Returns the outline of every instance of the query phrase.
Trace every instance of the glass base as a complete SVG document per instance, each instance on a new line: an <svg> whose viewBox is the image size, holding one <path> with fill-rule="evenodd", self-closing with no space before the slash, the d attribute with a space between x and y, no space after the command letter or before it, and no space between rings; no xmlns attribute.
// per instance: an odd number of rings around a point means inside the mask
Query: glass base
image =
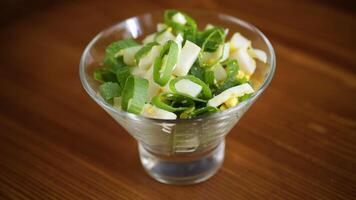
<svg viewBox="0 0 356 200"><path fill-rule="evenodd" d="M160 182L168 184L185 185L199 183L204 181L208 179L214 175L218 170L222 164L224 157L225 144L225 140L222 140L215 148L207 152L201 153L192 153L180 154L168 156L159 156L151 153L145 149L143 145L139 143L139 151L141 163L148 174L155 179Z"/></svg>

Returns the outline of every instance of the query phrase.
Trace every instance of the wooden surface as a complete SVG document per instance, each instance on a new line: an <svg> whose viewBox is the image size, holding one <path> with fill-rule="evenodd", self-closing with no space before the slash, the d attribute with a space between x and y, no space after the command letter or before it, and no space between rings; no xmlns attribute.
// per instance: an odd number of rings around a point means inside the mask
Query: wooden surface
<svg viewBox="0 0 356 200"><path fill-rule="evenodd" d="M0 36L0 199L274 199L356 199L356 22L354 1L310 1L290 0L277 2L273 0L229 1L208 0L192 1L100 1L57 1L36 7L46 1L41 0L34 4L27 3L9 6L6 16L2 15ZM79 59L84 47L99 30L128 17L149 11L174 7L179 8L187 7L221 11L244 19L256 25L269 37L275 48L277 56L277 70L271 85L227 137L226 159L220 171L208 181L194 186L182 187L160 184L147 176L139 162L136 142L85 93L79 81L78 70ZM33 6L25 10L20 6Z"/></svg>

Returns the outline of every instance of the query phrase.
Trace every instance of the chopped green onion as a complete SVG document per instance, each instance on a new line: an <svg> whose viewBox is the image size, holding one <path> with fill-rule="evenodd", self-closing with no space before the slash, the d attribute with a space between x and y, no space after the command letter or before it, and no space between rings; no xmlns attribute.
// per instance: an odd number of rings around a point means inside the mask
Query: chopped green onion
<svg viewBox="0 0 356 200"><path fill-rule="evenodd" d="M135 47L130 47L123 50L122 49L123 53L123 56L125 64L129 65L130 66L134 66L136 64L135 61L135 56L137 52L141 49L141 46L133 46Z"/></svg>
<svg viewBox="0 0 356 200"><path fill-rule="evenodd" d="M125 65L122 55L122 50L131 47L138 46L138 43L134 40L131 38L127 39L126 39L115 42L109 45L106 49L106 54L104 60L104 66L111 68L114 68L114 72L120 67Z"/></svg>
<svg viewBox="0 0 356 200"><path fill-rule="evenodd" d="M196 43L196 40L197 30L192 28L187 28L189 29L185 29L183 32L183 36L185 43L187 40L192 42L195 43Z"/></svg>
<svg viewBox="0 0 356 200"><path fill-rule="evenodd" d="M166 85L170 78L172 74L174 68L177 63L179 54L179 49L177 43L171 40L170 40L163 46L160 52L160 55L155 59L154 64L153 77L155 82L160 85L162 86Z"/></svg>
<svg viewBox="0 0 356 200"><path fill-rule="evenodd" d="M223 63L222 62L223 66L226 66L227 76L228 78L233 77L235 77L237 75L239 68L236 60L229 60L227 61Z"/></svg>
<svg viewBox="0 0 356 200"><path fill-rule="evenodd" d="M214 52L218 49L220 45L224 43L225 37L223 30L222 30L218 28L209 29L209 30L213 30L204 41L203 45L202 43L202 48L204 52Z"/></svg>
<svg viewBox="0 0 356 200"><path fill-rule="evenodd" d="M176 119L177 117L177 115L175 113L164 110L157 107L153 105L149 104L145 104L142 111L141 115L153 118L160 119Z"/></svg>
<svg viewBox="0 0 356 200"><path fill-rule="evenodd" d="M222 58L223 57L224 45L220 45L216 51L214 52L205 52L201 51L199 57L199 61L201 65L202 66L208 68L209 68L219 63L219 62Z"/></svg>
<svg viewBox="0 0 356 200"><path fill-rule="evenodd" d="M172 27L175 33L177 33L185 31L190 29L191 30L195 30L197 29L197 25L195 21L192 18L185 14L185 13L174 10L166 10L164 14L164 21L168 26ZM184 24L179 23L174 20L173 19L174 16L179 13L182 14L184 17L186 21L186 23Z"/></svg>
<svg viewBox="0 0 356 200"><path fill-rule="evenodd" d="M189 41L186 41L183 47L180 52L178 62L173 72L174 75L180 76L184 76L188 74L190 69L197 59L199 55L201 48L195 44Z"/></svg>
<svg viewBox="0 0 356 200"><path fill-rule="evenodd" d="M192 112L190 117L192 118L197 116L213 113L215 113L219 110L215 107L209 106L205 107L202 108L198 109L197 109Z"/></svg>
<svg viewBox="0 0 356 200"><path fill-rule="evenodd" d="M190 74L200 79L200 80L204 80L204 75L205 69L200 66L199 63L200 62L195 62L191 68L189 72L189 74Z"/></svg>
<svg viewBox="0 0 356 200"><path fill-rule="evenodd" d="M242 96L238 97L238 101L241 102L246 100L251 97L253 93L247 93L249 94L245 94Z"/></svg>
<svg viewBox="0 0 356 200"><path fill-rule="evenodd" d="M197 41L196 41L198 45L203 47L204 51L213 52L217 49L219 45L223 43L225 39L224 33L224 29L220 27L213 27L200 32L198 32L196 38ZM204 44L205 42L205 46L204 48Z"/></svg>
<svg viewBox="0 0 356 200"><path fill-rule="evenodd" d="M213 71L210 71L206 70L204 74L204 82L208 85L214 85L215 83L215 76Z"/></svg>
<svg viewBox="0 0 356 200"><path fill-rule="evenodd" d="M225 46L224 44L225 36L223 29L219 28L212 28L202 32L200 38L199 36L200 44L202 41L202 49L199 56L199 61L201 65L201 66L205 67L212 66L219 62L223 55Z"/></svg>
<svg viewBox="0 0 356 200"><path fill-rule="evenodd" d="M162 23L158 23L157 26L157 30L158 32L168 27L167 26L167 25Z"/></svg>
<svg viewBox="0 0 356 200"><path fill-rule="evenodd" d="M131 47L137 46L139 45L136 41L131 38L127 39L126 39L115 42L110 44L106 49L106 53L115 57L117 57L121 50Z"/></svg>
<svg viewBox="0 0 356 200"><path fill-rule="evenodd" d="M121 94L121 88L118 83L111 82L107 82L102 84L99 86L99 92L101 96L102 96L104 100L110 103L112 103L114 97L119 97Z"/></svg>
<svg viewBox="0 0 356 200"><path fill-rule="evenodd" d="M114 97L113 100L113 107L118 110L121 110L121 103L122 97Z"/></svg>
<svg viewBox="0 0 356 200"><path fill-rule="evenodd" d="M132 113L137 114L141 113L143 107L146 101L147 96L148 82L146 79L134 76L130 76L126 81L125 86L123 90L122 103L122 109L128 112Z"/></svg>
<svg viewBox="0 0 356 200"><path fill-rule="evenodd" d="M96 69L93 73L94 79L100 82L99 93L105 101L111 104L117 109L152 118L165 119L183 118L188 119L230 108L251 97L254 91L249 80L256 67L256 60L266 63L268 59L267 54L263 51L253 47L250 40L239 33L234 33L230 40L225 42L228 32L225 28L209 24L200 32L196 23L191 17L184 13L176 10L166 10L164 14L164 23L157 23L157 32L148 35L139 43L132 38L116 41L107 46L101 69Z"/></svg>
<svg viewBox="0 0 356 200"><path fill-rule="evenodd" d="M179 116L181 119L186 119L191 118L191 114L195 109L195 107L192 107L182 112Z"/></svg>
<svg viewBox="0 0 356 200"><path fill-rule="evenodd" d="M130 77L131 73L130 72L130 68L126 66L124 67L122 67L117 70L116 73L117 80L122 88L124 88L127 78Z"/></svg>
<svg viewBox="0 0 356 200"><path fill-rule="evenodd" d="M248 75L252 75L254 73L256 66L256 62L248 53L247 49L240 49L232 53L231 57L237 60L240 68L244 73Z"/></svg>
<svg viewBox="0 0 356 200"><path fill-rule="evenodd" d="M174 85L176 92L179 93L187 95L194 97L196 97L200 94L202 90L202 86L193 82L188 79L182 79L178 81L174 84Z"/></svg>
<svg viewBox="0 0 356 200"><path fill-rule="evenodd" d="M155 42L151 42L147 44L140 49L135 55L135 61L138 66L140 59L149 53L154 46L159 45L159 43Z"/></svg>
<svg viewBox="0 0 356 200"><path fill-rule="evenodd" d="M111 71L110 71L105 68L99 68L94 71L94 79L100 82L116 82L117 80L115 75L116 74Z"/></svg>
<svg viewBox="0 0 356 200"><path fill-rule="evenodd" d="M248 50L247 50L249 55L254 58L264 63L267 63L267 54L262 50L258 49L248 48Z"/></svg>
<svg viewBox="0 0 356 200"><path fill-rule="evenodd" d="M170 112L180 112L192 108L190 107L194 107L194 101L190 98L179 94L171 93L162 93L152 98L152 104L161 109L166 110Z"/></svg>
<svg viewBox="0 0 356 200"><path fill-rule="evenodd" d="M196 77L191 75L186 75L188 76L181 76L174 79L170 81L170 89L175 93L181 94L181 92L177 91L176 84L179 81L185 79L189 80L201 86L202 88L202 92L201 97L204 99L210 99L212 96L211 90L209 89L208 85L206 85L203 81ZM193 96L192 98L194 98Z"/></svg>
<svg viewBox="0 0 356 200"><path fill-rule="evenodd" d="M220 64L218 64L214 66L212 70L213 70L216 81L220 83L220 82L224 81L227 77L227 75L226 71L222 65Z"/></svg>
<svg viewBox="0 0 356 200"><path fill-rule="evenodd" d="M227 74L227 78L225 80L216 91L215 94L215 95L219 94L225 90L240 84L247 83L248 81L248 80L244 78L242 79L238 79L236 76L239 70L239 68L236 60L228 60L221 64L226 67Z"/></svg>
<svg viewBox="0 0 356 200"><path fill-rule="evenodd" d="M164 28L163 32L158 32L155 37L155 41L162 45L164 45L167 41L172 40L176 39L175 38L175 36L170 32L172 32L172 28L169 27L165 29Z"/></svg>
<svg viewBox="0 0 356 200"><path fill-rule="evenodd" d="M251 41L246 38L239 33L234 33L230 40L230 43L232 48L237 50L242 49L246 49L251 46Z"/></svg>
<svg viewBox="0 0 356 200"><path fill-rule="evenodd" d="M205 115L218 112L219 110L218 108L210 106L205 106L207 107L201 107L203 108L196 109L193 107L187 110L186 110L180 114L180 118L187 119L193 118L198 116Z"/></svg>
<svg viewBox="0 0 356 200"><path fill-rule="evenodd" d="M115 57L108 54L107 54L104 59L103 63L104 67L113 72L114 73L115 73L117 69L126 65L124 62L123 57L124 56L121 56Z"/></svg>
<svg viewBox="0 0 356 200"><path fill-rule="evenodd" d="M173 15L172 20L177 23L184 25L187 23L187 22L184 15L179 12L177 12L177 13Z"/></svg>
<svg viewBox="0 0 356 200"><path fill-rule="evenodd" d="M215 96L208 101L207 105L210 106L217 107L224 103L228 103L229 101L230 98L236 101L236 98L243 96L246 94L249 94L254 92L254 91L250 84L247 83L232 87ZM230 104L234 104L233 106L237 104L235 103L229 103Z"/></svg>
<svg viewBox="0 0 356 200"><path fill-rule="evenodd" d="M194 42L196 41L197 27L197 25L195 21L189 16L184 13L174 10L166 10L164 16L164 18L165 24L172 28L174 33L176 34L181 33L183 34L184 42L187 40ZM185 20L185 23L180 23L174 18L178 16L178 15L183 16Z"/></svg>
<svg viewBox="0 0 356 200"><path fill-rule="evenodd" d="M166 32L166 31L170 31L167 29L170 27L165 27L167 28L164 28L161 30L154 34L154 38L153 41L150 42L155 42L159 36L160 36Z"/></svg>
<svg viewBox="0 0 356 200"><path fill-rule="evenodd" d="M156 33L153 33L148 35L142 40L143 45L144 44L148 44L146 43L154 42L155 41L155 37Z"/></svg>

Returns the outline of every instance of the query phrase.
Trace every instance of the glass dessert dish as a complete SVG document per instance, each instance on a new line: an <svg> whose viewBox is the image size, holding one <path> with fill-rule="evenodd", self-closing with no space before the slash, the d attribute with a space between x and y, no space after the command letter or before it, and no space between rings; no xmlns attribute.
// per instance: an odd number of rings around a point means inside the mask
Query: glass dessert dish
<svg viewBox="0 0 356 200"><path fill-rule="evenodd" d="M250 79L255 92L250 98L229 109L212 114L201 116L191 119L180 119L172 120L154 119L129 113L115 108L109 104L97 94L99 84L93 77L93 71L98 67L104 56L106 46L114 41L131 37L141 39L156 31L156 24L163 21L163 12L153 12L130 18L116 24L100 32L87 46L81 58L80 65L80 75L81 81L87 93L129 133L138 141L139 154L142 165L149 175L160 182L171 184L190 184L202 182L215 174L220 167L224 159L225 143L225 136L234 126L253 103L264 91L272 79L275 69L275 54L272 46L266 37L254 26L237 18L223 14L203 11L187 10L188 14L199 22L200 29L210 24L228 28L230 37L234 32L239 32L251 40L255 48L261 49L267 53L267 65L258 61L256 71Z"/></svg>

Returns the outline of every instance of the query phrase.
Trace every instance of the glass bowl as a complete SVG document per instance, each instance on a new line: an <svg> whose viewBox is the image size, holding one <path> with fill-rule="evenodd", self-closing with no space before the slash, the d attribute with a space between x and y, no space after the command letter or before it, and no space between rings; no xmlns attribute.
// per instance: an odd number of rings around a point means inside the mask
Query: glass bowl
<svg viewBox="0 0 356 200"><path fill-rule="evenodd" d="M181 119L171 120L153 119L118 110L107 103L97 94L99 84L92 76L94 70L103 59L106 46L114 41L131 37L141 40L147 35L156 32L156 24L163 21L163 11L148 13L130 18L120 22L100 32L86 47L80 60L80 78L85 89L92 99L96 102L138 141L140 159L144 168L150 176L161 182L171 184L192 184L206 180L216 173L224 160L225 136L266 88L272 79L275 69L275 55L272 45L264 35L254 26L238 18L220 13L192 10L185 12L196 20L201 31L208 23L230 29L228 39L235 32L239 32L251 40L254 48L263 49L267 54L268 59L267 64L257 63L257 68L251 79L252 85L256 92L247 100L230 109L213 114L192 119Z"/></svg>

